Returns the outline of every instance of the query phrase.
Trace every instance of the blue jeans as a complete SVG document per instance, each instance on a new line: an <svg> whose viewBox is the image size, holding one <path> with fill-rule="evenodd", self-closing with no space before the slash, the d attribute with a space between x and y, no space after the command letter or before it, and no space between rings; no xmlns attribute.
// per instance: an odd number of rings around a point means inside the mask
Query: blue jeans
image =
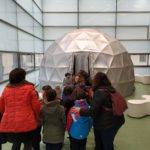
<svg viewBox="0 0 150 150"><path fill-rule="evenodd" d="M94 128L95 143L95 150L114 150L114 144L113 146L114 139L116 135L119 128L110 128L108 129L100 131L95 129Z"/></svg>

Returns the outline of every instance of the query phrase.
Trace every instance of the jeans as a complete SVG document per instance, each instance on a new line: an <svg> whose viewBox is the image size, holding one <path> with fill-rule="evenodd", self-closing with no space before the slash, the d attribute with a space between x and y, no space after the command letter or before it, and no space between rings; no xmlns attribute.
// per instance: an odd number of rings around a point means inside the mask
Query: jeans
<svg viewBox="0 0 150 150"><path fill-rule="evenodd" d="M108 129L100 131L95 129L94 128L95 143L95 150L114 150L114 146L113 144L115 136L116 135L119 128L110 128Z"/></svg>

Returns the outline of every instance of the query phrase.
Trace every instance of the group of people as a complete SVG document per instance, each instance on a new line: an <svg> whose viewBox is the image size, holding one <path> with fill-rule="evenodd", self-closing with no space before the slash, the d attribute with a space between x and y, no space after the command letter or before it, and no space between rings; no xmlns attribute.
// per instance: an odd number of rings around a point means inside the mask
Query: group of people
<svg viewBox="0 0 150 150"><path fill-rule="evenodd" d="M107 92L107 93L100 90L105 88L110 92L115 92L115 90L111 84L106 74L98 71L92 80L89 76L83 69L77 74L73 76L69 73L65 73L65 78L63 82L63 88L61 94L61 89L58 87L54 89L49 85L45 85L42 89L42 100L39 100L38 93L35 89L33 84L25 80L26 73L24 69L20 68L16 68L10 72L9 77L9 84L5 88L0 98L0 112L1 116L0 127L0 143L3 143L1 135L6 137L6 141L13 143L12 146L12 150L20 150L21 144L22 142L24 145L24 150L32 150L30 149L39 150L40 148L40 144L41 138L46 146L46 150L61 150L63 146L65 133L67 129L70 145L70 150L86 150L86 144L88 135L93 125L95 145L95 150L114 150L114 146L113 144L115 136L120 128L125 122L124 115L118 116L113 115L112 111L108 111L102 108L107 108L111 109L112 107L111 95ZM42 132L42 138L40 137Z"/></svg>

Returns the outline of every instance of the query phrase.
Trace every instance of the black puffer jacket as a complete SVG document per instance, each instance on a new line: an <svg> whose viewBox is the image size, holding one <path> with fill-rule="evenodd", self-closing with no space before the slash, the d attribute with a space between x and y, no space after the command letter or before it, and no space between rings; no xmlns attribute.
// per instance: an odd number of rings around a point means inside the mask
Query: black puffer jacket
<svg viewBox="0 0 150 150"><path fill-rule="evenodd" d="M94 121L94 128L97 130L103 130L114 127L117 128L119 128L125 122L124 115L120 116L114 116L112 112L113 111L108 111L104 110L104 107L110 108L112 107L112 103L110 94L99 89L98 89L94 91L93 100L91 102L91 108L83 109L80 110L80 114L83 116L89 116L89 115L93 117ZM112 88L107 88L110 92L114 92L114 89Z"/></svg>

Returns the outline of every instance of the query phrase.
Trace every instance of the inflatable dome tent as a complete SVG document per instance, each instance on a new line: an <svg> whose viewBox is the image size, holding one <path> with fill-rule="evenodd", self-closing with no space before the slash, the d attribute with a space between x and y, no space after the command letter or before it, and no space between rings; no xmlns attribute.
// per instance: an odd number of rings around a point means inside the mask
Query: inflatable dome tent
<svg viewBox="0 0 150 150"><path fill-rule="evenodd" d="M44 55L43 59L41 63L39 76L40 86L44 85L49 84L53 87L60 85L61 87L65 74L65 73L69 72L74 74L80 71L80 69L84 70L90 74L90 76L95 75L98 71L106 73L115 88L121 93L125 96L129 95L133 92L134 88L134 73L133 64L129 55L127 51L118 40L112 38L105 33L99 32L93 29L77 29L67 34L55 41L47 50Z"/></svg>

